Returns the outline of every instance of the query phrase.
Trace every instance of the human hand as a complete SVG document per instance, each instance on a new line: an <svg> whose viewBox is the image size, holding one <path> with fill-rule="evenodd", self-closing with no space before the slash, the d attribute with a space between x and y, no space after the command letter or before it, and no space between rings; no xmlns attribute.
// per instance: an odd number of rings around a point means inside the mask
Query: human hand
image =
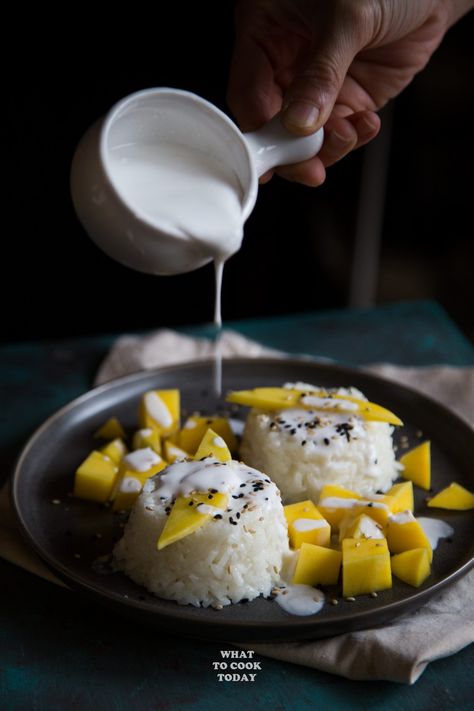
<svg viewBox="0 0 474 711"><path fill-rule="evenodd" d="M325 140L319 155L295 165L279 167L274 171L285 178L316 187L324 182L327 167L376 136L381 125L376 111L401 92L427 63L449 27L474 4L471 0L321 0L239 0L236 9L236 37L228 90L228 103L243 131L255 130L281 110L283 123L294 135L309 135L324 125ZM269 171L260 182L265 182L272 176Z"/></svg>

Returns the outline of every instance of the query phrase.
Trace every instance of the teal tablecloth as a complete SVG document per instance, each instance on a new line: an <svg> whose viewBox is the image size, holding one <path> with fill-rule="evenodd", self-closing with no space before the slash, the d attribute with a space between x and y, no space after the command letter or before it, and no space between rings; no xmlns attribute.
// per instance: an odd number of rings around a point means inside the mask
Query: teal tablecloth
<svg viewBox="0 0 474 711"><path fill-rule="evenodd" d="M183 709L212 711L219 709L303 709L332 710L373 709L414 711L465 708L473 694L474 646L470 647L452 657L432 663L412 688L388 682L357 682L260 657L261 669L253 683L219 682L212 665L226 645L179 639L128 621L81 596L56 587L0 560L0 708L10 711L70 709L147 710ZM355 365L379 361L410 365L440 364L474 365L474 349L437 305L428 301L366 310L302 314L289 317L229 323L229 327L268 346L295 353L304 353ZM0 479L4 480L21 445L36 426L53 411L91 386L92 376L115 336L111 335L58 342L30 343L3 346L0 350L0 382L2 393L0 413L1 457ZM213 329L205 326L180 329L192 335L210 335Z"/></svg>

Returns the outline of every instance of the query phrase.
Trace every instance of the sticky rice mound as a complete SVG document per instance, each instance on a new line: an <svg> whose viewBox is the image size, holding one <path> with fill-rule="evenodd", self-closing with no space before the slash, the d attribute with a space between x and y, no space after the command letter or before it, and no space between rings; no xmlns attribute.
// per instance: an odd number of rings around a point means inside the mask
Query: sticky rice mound
<svg viewBox="0 0 474 711"><path fill-rule="evenodd" d="M115 565L137 583L158 596L184 604L219 607L269 594L279 581L283 560L288 552L287 527L279 491L273 482L261 472L236 461L221 463L209 456L203 461L184 460L172 464L156 476L147 481L132 510L122 538L114 549ZM194 491L222 491L228 494L227 506L209 519L200 529L158 551L157 542L166 523L171 508L177 496L188 496Z"/></svg>
<svg viewBox="0 0 474 711"><path fill-rule="evenodd" d="M267 473L280 489L284 504L300 501L307 498L317 502L322 487L326 484L335 484L351 489L362 495L387 491L398 476L401 467L395 460L392 437L393 426L382 422L369 422L353 414L332 413L299 408L268 412L255 409L250 411L246 421L240 452L242 459L250 465ZM330 391L339 395L348 395L361 399L368 399L356 388L340 388ZM284 386L305 391L320 390L317 386L301 383L292 383Z"/></svg>

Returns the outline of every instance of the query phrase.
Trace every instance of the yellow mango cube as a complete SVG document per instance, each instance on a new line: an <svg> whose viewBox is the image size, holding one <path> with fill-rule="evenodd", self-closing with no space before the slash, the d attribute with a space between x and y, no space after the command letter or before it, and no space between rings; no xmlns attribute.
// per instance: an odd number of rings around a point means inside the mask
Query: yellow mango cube
<svg viewBox="0 0 474 711"><path fill-rule="evenodd" d="M384 537L382 526L369 516L363 513L361 514L347 514L341 521L339 527L339 542L346 538L352 538L357 539L361 538L380 539Z"/></svg>
<svg viewBox="0 0 474 711"><path fill-rule="evenodd" d="M119 465L124 456L129 452L125 444L121 438L116 438L103 447L99 450L105 455L109 457L116 465Z"/></svg>
<svg viewBox="0 0 474 711"><path fill-rule="evenodd" d="M452 482L449 486L442 490L428 501L428 507L433 507L454 510L468 510L474 508L474 494L455 482Z"/></svg>
<svg viewBox="0 0 474 711"><path fill-rule="evenodd" d="M112 417L107 420L94 434L94 438L98 438L108 440L112 440L118 438L122 439L126 437L125 432L120 422L116 417Z"/></svg>
<svg viewBox="0 0 474 711"><path fill-rule="evenodd" d="M431 485L431 468L430 445L430 441L426 441L403 455L400 459L400 463L403 464L404 468L401 474L403 478L411 481L422 489L429 490Z"/></svg>
<svg viewBox="0 0 474 711"><path fill-rule="evenodd" d="M213 457L221 462L227 462L233 459L224 439L213 430L209 428L206 432L194 456L194 459L199 460L208 457Z"/></svg>
<svg viewBox="0 0 474 711"><path fill-rule="evenodd" d="M338 530L342 519L349 514L352 515L366 514L383 526L387 524L388 518L395 503L393 498L389 496L376 494L364 497L354 492L335 485L325 485L322 489L317 507L324 517L330 524L333 530Z"/></svg>
<svg viewBox="0 0 474 711"><path fill-rule="evenodd" d="M424 582L431 572L429 556L428 552L426 548L415 548L417 549L408 550L393 556L391 560L392 574L413 587L418 587Z"/></svg>
<svg viewBox="0 0 474 711"><path fill-rule="evenodd" d="M303 543L309 543L320 546L329 546L331 539L331 529L329 523L324 519L320 513L316 510L307 517L296 518L288 525L288 530L290 545L293 549L300 549Z"/></svg>
<svg viewBox="0 0 474 711"><path fill-rule="evenodd" d="M413 485L412 481L406 481L395 485L387 492L387 495L392 496L394 500L394 506L391 513L396 513L408 510L414 512L414 504Z"/></svg>
<svg viewBox="0 0 474 711"><path fill-rule="evenodd" d="M169 440L165 440L163 443L163 451L164 457L168 463L172 463L177 460L181 460L191 458L189 454L185 451Z"/></svg>
<svg viewBox="0 0 474 711"><path fill-rule="evenodd" d="M319 584L324 585L334 585L337 583L340 569L342 556L340 552L329 548L309 543L302 543L292 582L295 584L303 584L314 586Z"/></svg>
<svg viewBox="0 0 474 711"><path fill-rule="evenodd" d="M223 438L231 452L237 451L237 440L231 428L228 420L223 417L214 417L190 416L186 421L179 432L176 444L181 448L192 455L195 453L205 434L209 428L213 429L215 433Z"/></svg>
<svg viewBox="0 0 474 711"><path fill-rule="evenodd" d="M110 457L98 451L93 451L89 455L78 468L75 474L73 493L75 497L97 502L104 503L108 500L117 480L118 474L118 466L114 463Z"/></svg>
<svg viewBox="0 0 474 711"><path fill-rule="evenodd" d="M338 530L339 524L342 519L348 512L353 510L354 503L362 498L359 494L343 487L335 485L324 485L320 492L320 496L317 507L320 512L334 530Z"/></svg>
<svg viewBox="0 0 474 711"><path fill-rule="evenodd" d="M178 497L175 502L160 536L157 542L157 547L159 551L167 546L193 533L200 528L216 515L221 514L226 509L228 499L227 494L221 493L197 492L187 497Z"/></svg>
<svg viewBox="0 0 474 711"><path fill-rule="evenodd" d="M310 500L305 500L300 502L289 504L283 507L285 517L288 525L298 518L312 518L312 514L319 518L321 515L314 503Z"/></svg>
<svg viewBox="0 0 474 711"><path fill-rule="evenodd" d="M142 449L149 447L158 454L161 454L161 438L158 430L154 427L148 427L137 430L134 434L132 441L132 446L134 450Z"/></svg>
<svg viewBox="0 0 474 711"><path fill-rule="evenodd" d="M399 553L416 548L427 548L430 564L432 560L432 549L429 540L420 524L410 511L406 511L392 515L389 520L386 532L386 536L389 548L392 553Z"/></svg>
<svg viewBox="0 0 474 711"><path fill-rule="evenodd" d="M128 510L132 506L139 494L146 480L159 472L165 468L167 464L160 456L150 448L145 448L133 452L124 457L121 464L118 479L114 490L112 494L113 502L113 510L118 511Z"/></svg>
<svg viewBox="0 0 474 711"><path fill-rule="evenodd" d="M155 390L144 393L141 399L139 410L139 422L140 428L155 428L161 436L165 437L173 433L179 428L180 414L180 391L176 389L168 390Z"/></svg>
<svg viewBox="0 0 474 711"><path fill-rule="evenodd" d="M385 539L353 539L347 538L342 541L342 563L343 597L352 597L386 589L392 587L392 581L389 550Z"/></svg>

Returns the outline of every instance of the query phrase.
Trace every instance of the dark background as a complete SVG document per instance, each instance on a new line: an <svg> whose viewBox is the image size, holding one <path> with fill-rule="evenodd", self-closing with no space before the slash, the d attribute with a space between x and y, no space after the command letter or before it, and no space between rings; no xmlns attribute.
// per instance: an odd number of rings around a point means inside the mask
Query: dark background
<svg viewBox="0 0 474 711"><path fill-rule="evenodd" d="M69 168L75 146L85 129L124 95L149 86L171 86L194 91L226 110L225 92L233 40L232 2L209 7L205 5L157 5L152 16L129 6L126 16L98 24L94 14L83 5L66 15L17 17L9 27L16 48L6 68L6 129L4 133L4 172L8 186L3 234L2 322L0 337L6 341L125 331L210 321L213 313L213 278L211 266L178 277L153 277L133 272L110 260L89 240L75 216L69 195ZM394 103L376 303L429 297L438 300L468 337L474 339L474 272L472 151L473 13L451 30L425 70ZM277 179L261 188L256 206L246 225L243 248L226 265L223 294L223 318L227 320L347 306L364 149L360 150L330 169L326 185L314 190Z"/></svg>

